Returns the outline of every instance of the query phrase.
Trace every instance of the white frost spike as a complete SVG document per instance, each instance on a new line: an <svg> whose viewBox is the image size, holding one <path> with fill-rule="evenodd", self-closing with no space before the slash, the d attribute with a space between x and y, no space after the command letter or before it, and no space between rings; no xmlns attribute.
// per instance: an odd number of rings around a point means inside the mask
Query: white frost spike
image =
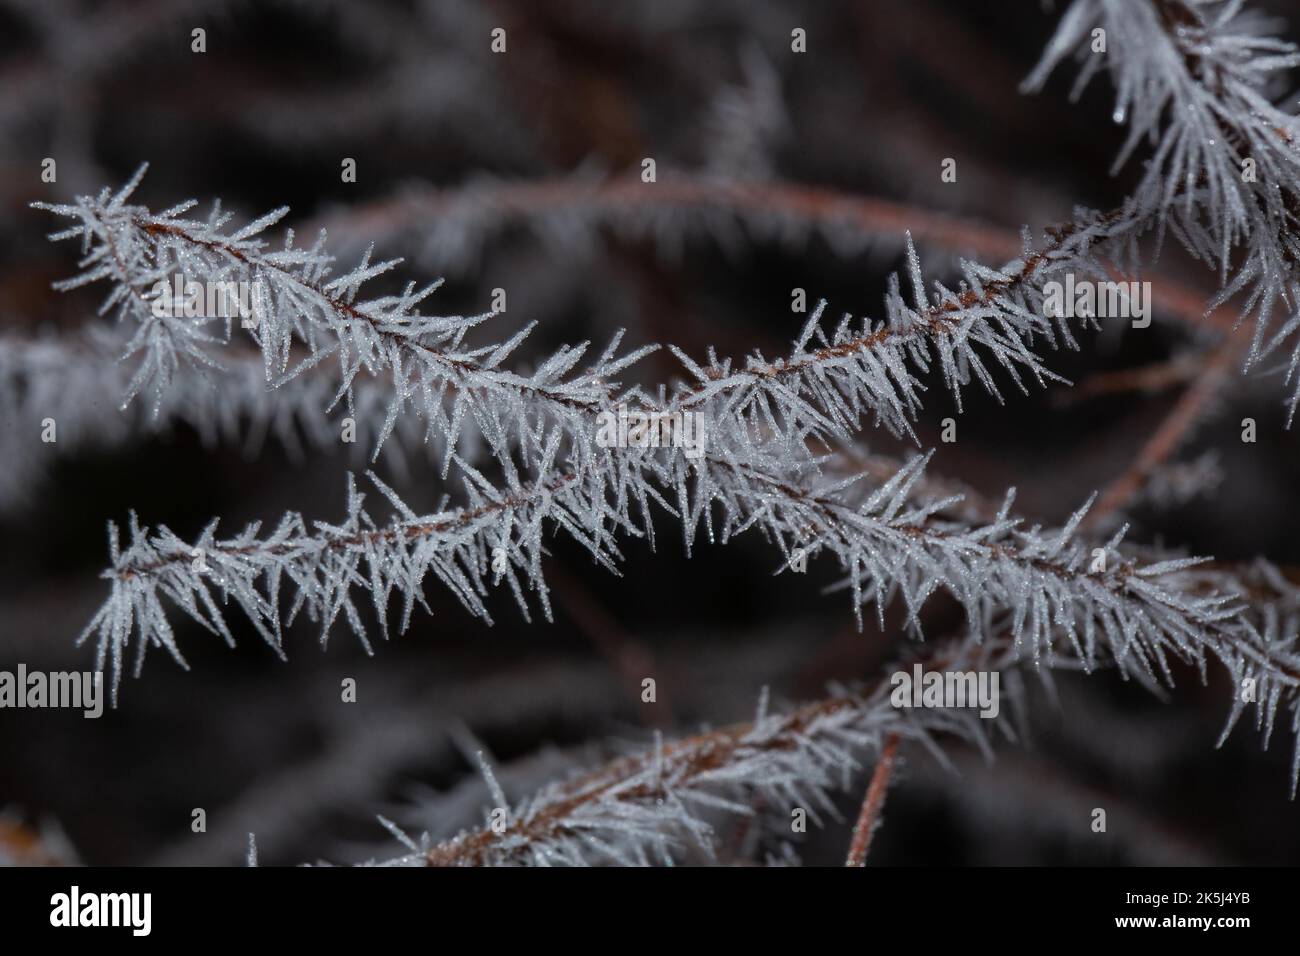
<svg viewBox="0 0 1300 956"><path fill-rule="evenodd" d="M495 807L500 808L507 808L508 804L505 794L483 752L479 750L475 755L482 775L487 785Z"/></svg>

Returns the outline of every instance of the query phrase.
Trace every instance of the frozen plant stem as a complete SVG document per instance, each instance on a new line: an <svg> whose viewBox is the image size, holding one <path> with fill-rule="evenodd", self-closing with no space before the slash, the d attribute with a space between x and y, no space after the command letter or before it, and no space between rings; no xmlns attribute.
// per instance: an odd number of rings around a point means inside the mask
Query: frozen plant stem
<svg viewBox="0 0 1300 956"><path fill-rule="evenodd" d="M851 844L845 865L849 867L865 867L874 831L880 822L901 739L896 735L890 735L883 745L870 781L854 830Z"/></svg>

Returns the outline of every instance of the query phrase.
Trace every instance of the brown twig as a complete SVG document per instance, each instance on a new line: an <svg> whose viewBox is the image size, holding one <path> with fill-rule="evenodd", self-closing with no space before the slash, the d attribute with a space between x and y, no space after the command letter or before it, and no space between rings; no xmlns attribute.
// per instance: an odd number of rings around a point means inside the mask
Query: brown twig
<svg viewBox="0 0 1300 956"><path fill-rule="evenodd" d="M738 216L770 217L815 228L851 229L857 237L898 239L907 231L917 240L995 260L1011 261L1024 255L1023 241L1016 231L987 222L936 212L913 204L793 182L722 180L686 173L649 185L632 176L594 182L571 178L528 180L465 188L412 190L390 198L328 215L303 227L305 235L323 229L378 238L415 229L453 213L467 200L481 205L483 222L501 227L554 213L587 214L597 219L638 210L650 214L673 210L685 213L723 212ZM1207 325L1226 333L1234 329L1236 320L1222 309L1206 316L1205 304L1210 295L1167 276L1148 276L1154 297L1169 315L1198 328ZM1067 241L1078 228L1071 222L1045 229L1050 241L1038 252L1029 254L1019 281L1031 279L1038 264ZM926 318L938 318L958 307L971 307L980 299L969 291L953 301L927 311ZM1122 206L1099 215L1098 222L1115 221L1125 213ZM1003 292L1016 283L995 284L994 292Z"/></svg>
<svg viewBox="0 0 1300 956"><path fill-rule="evenodd" d="M454 211L459 203L470 198L482 204L485 218L502 226L559 211L570 213L585 211L597 217L635 210L725 211L732 214L775 216L817 227L848 226L863 237L897 237L910 230L914 237L950 247L968 249L982 256L1009 259L1020 256L1023 243L1014 231L885 199L790 182L753 182L711 179L688 174L648 185L635 177L621 177L598 182L569 178L518 181L471 189L429 189L411 192L328 216L303 228L308 235L319 229L377 236L410 230Z"/></svg>
<svg viewBox="0 0 1300 956"><path fill-rule="evenodd" d="M591 593L589 589L558 562L552 562L549 572L551 589L558 601L598 652L608 663L634 700L640 704L642 680L659 672L654 655L646 644L629 633ZM642 723L650 727L668 727L674 723L668 693L668 682L661 679L656 690L657 695L654 707L639 706L638 710Z"/></svg>
<svg viewBox="0 0 1300 956"><path fill-rule="evenodd" d="M1152 394L1170 389L1195 379L1202 374L1213 359L1214 352L1196 354L1179 354L1167 360L1134 367L1096 373L1081 381L1072 389L1062 390L1057 397L1058 404L1073 404L1097 397L1133 393Z"/></svg>
<svg viewBox="0 0 1300 956"><path fill-rule="evenodd" d="M1132 502L1155 470L1171 456L1203 415L1244 353L1247 343L1240 338L1230 338L1210 353L1203 366L1202 373L1176 402L1132 462L1106 489L1080 525L1085 530L1094 529L1106 519Z"/></svg>
<svg viewBox="0 0 1300 956"><path fill-rule="evenodd" d="M900 739L895 733L886 738L870 781L853 834L845 866L850 867L864 867L874 831L878 827L896 760Z"/></svg>

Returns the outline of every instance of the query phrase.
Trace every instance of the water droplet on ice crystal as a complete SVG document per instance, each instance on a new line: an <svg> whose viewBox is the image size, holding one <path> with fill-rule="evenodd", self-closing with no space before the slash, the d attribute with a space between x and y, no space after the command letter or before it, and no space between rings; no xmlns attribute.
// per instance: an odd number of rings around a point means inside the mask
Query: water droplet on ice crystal
<svg viewBox="0 0 1300 956"><path fill-rule="evenodd" d="M1125 118L1125 111L1123 107L1117 107L1113 113L1112 118L1115 123L1120 124L1124 122Z"/></svg>

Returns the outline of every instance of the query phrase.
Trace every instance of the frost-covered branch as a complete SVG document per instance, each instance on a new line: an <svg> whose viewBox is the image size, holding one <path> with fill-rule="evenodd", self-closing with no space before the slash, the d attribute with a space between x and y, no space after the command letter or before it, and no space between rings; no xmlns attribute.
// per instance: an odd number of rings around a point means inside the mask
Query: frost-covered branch
<svg viewBox="0 0 1300 956"><path fill-rule="evenodd" d="M560 527L586 544L598 562L612 569L619 553L613 539L618 530L652 536L649 514L652 501L682 520L688 547L702 522L723 543L756 524L773 537L789 562L796 548L833 551L859 577L903 567L923 546L946 547L947 533L922 533L922 522L952 502L933 501L897 518L924 464L918 458L855 510L839 493L858 481L854 476L808 493L791 483L809 479L775 477L769 470L777 466L754 451L749 458L708 456L693 464L676 453L616 448L576 469L557 468L526 484L517 475L501 490L463 462L468 506L418 516L381 482L372 478L398 515L382 524L364 509L364 496L349 483L346 517L337 525L317 521L312 532L303 516L290 512L266 535L257 522L230 539L217 540L215 521L191 544L162 526L153 534L132 520L128 546L122 548L116 527L110 524L111 596L86 630L96 635L101 663L110 655L117 673L126 646L137 639L141 656L148 646L166 647L181 661L161 599L176 604L212 631L232 640L219 604L234 600L272 647L281 647L281 596L291 597L290 622L301 612L322 625L322 641L341 612L363 643L368 638L350 594L368 590L382 621L391 595L404 594L403 631L430 572L446 584L470 612L489 621L486 581L507 578L524 615L528 613L517 572L547 607L541 564L543 532ZM893 561L871 560L870 551L888 547ZM858 604L877 595L857 582ZM889 591L893 575L878 588L881 596Z"/></svg>
<svg viewBox="0 0 1300 956"><path fill-rule="evenodd" d="M499 368L530 332L531 325L503 342L470 349L462 344L467 331L491 316L437 318L420 314L419 304L440 285L436 281L420 290L410 283L401 294L357 301L362 284L395 268L400 259L371 265L367 254L355 269L330 279L334 259L325 252L323 234L312 247L295 247L292 229L279 250L271 251L260 234L284 217L288 208L278 209L235 231L226 230L231 218L216 205L206 221L180 218L197 203L191 200L158 214L127 202L145 171L143 166L119 192L80 198L75 205L37 205L78 222L50 238L82 240L81 274L56 286L64 291L106 279L114 284L102 308L139 325L127 354L144 353L125 395L128 402L147 387L161 403L182 361L198 367L221 368L215 348L230 341L233 322L231 315L176 315L170 291L177 277L213 288L248 288L251 302L242 322L262 350L267 382L279 385L331 358L337 358L340 381L330 407L347 398L352 410L354 385L366 376L389 375L390 401L375 453L407 410L426 418L428 435L445 443L444 475L463 422L470 417L494 452L504 456L517 439L526 457L538 453L533 436L555 424L580 437L590 432L595 414L618 396L612 378L652 350L649 346L617 358L619 335L586 370L572 375L588 346L561 347L526 376ZM581 451L590 443L576 440L574 447Z"/></svg>
<svg viewBox="0 0 1300 956"><path fill-rule="evenodd" d="M434 575L475 615L491 622L485 602L488 581L507 581L526 619L525 584L537 590L543 608L550 614L541 574L542 535L548 526L560 527L588 547L596 562L612 568L619 554L612 532L617 529L640 535L647 526L634 521L630 502L641 497L628 476L589 465L530 485L518 481L498 491L468 465L464 465L469 506L418 517L376 478L371 477L399 514L388 524L377 523L363 508L364 497L349 480L346 515L338 525L316 521L310 530L301 514L288 513L264 536L256 522L231 539L217 540L215 521L190 545L162 526L153 535L132 520L128 547L122 549L116 527L110 524L111 594L82 636L96 635L100 667L110 659L117 688L127 647L135 640L137 674L149 646L164 647L183 665L163 603L163 598L233 644L221 605L233 600L265 640L279 652L283 627L302 614L320 624L322 643L340 615L369 650L367 631L352 593L354 589L368 590L386 637L388 600L396 593L403 596L403 631L417 602L429 610L422 595L425 576ZM282 617L281 597L290 599L290 611Z"/></svg>
<svg viewBox="0 0 1300 956"><path fill-rule="evenodd" d="M1001 671L999 715L982 721L974 710L957 708L901 709L892 704L887 680L865 688L837 689L827 698L773 713L765 690L753 721L665 743L658 734L651 750L621 758L567 781L555 782L512 806L485 762L483 769L496 806L485 808L485 826L436 843L426 834L416 841L384 821L409 852L384 864L418 866L671 864L691 849L717 861L720 848L715 824L722 817L769 815L787 822L800 809L817 824L842 818L833 798L851 787L863 768L863 758L879 755L892 744L921 744L941 766L952 767L938 738L950 735L973 744L989 759L994 732L1015 738L1008 716L1022 707L1024 682L1014 668L1025 660L1019 644L1003 637L982 643L966 640L927 646L926 652L906 664L928 671ZM1053 654L1040 662L1047 667L1069 663Z"/></svg>
<svg viewBox="0 0 1300 956"><path fill-rule="evenodd" d="M621 759L576 780L552 785L512 808L498 786L494 798L505 812L504 825L467 832L443 843L416 842L398 833L411 853L388 864L419 866L670 864L683 849L696 849L711 857L717 852L712 820L721 815L750 815L756 796L787 816L800 808L815 822L840 817L832 796L850 787L864 755L878 752L887 736L923 743L942 761L935 734L954 734L987 747L986 730L972 711L946 710L903 711L890 705L887 687L867 693L844 693L779 714L769 713L764 699L753 722L666 743L660 738L649 752Z"/></svg>
<svg viewBox="0 0 1300 956"><path fill-rule="evenodd" d="M1109 71L1117 90L1114 120L1128 123L1130 133L1117 159L1118 169L1145 139L1156 148L1129 203L1133 228L1171 234L1196 258L1221 270L1224 285L1215 305L1247 289L1242 315L1255 317L1255 330L1247 364L1258 362L1300 327L1300 315L1290 319L1269 337L1273 310L1281 303L1295 309L1298 211L1300 202L1300 126L1295 115L1275 106L1285 71L1300 64L1300 52L1293 44L1268 36L1273 24L1236 0L1075 0L1024 88L1037 90L1059 63L1073 52L1082 62L1075 95L1103 68ZM1300 401L1300 344L1293 345L1288 379L1295 382L1290 404L1293 416ZM1104 31L1105 53L1094 51L1097 29Z"/></svg>
<svg viewBox="0 0 1300 956"><path fill-rule="evenodd" d="M883 485L859 490L860 479L816 478L815 462L805 474L780 474L779 463L755 451L750 458L706 456L694 464L670 454L621 459L612 455L558 478L496 490L467 466L471 507L419 517L380 484L399 517L381 525L362 508L362 496L350 487L347 518L338 526L318 522L313 533L296 513L287 515L269 535L253 524L231 539L216 540L214 524L192 545L163 528L153 535L133 524L130 545L123 550L113 532L110 598L86 630L97 638L101 662L111 656L116 675L127 647L163 646L180 660L163 601L176 604L209 629L232 641L221 606L234 601L273 648L281 647L283 605L320 623L324 640L333 621L343 616L364 643L367 639L355 597L368 595L386 636L388 603L401 594L403 630L432 574L473 614L488 619L488 584L506 580L526 616L525 590L534 590L546 612L542 533L557 527L584 543L597 562L612 569L620 556L614 536L621 532L650 536L650 502L683 520L687 546L702 523L722 543L756 526L781 549L783 571L823 552L837 561L856 608L874 604L881 617L887 604L902 601L908 631L921 635L920 609L936 591L945 590L964 607L970 640L1006 630L1028 655L1043 655L1062 640L1088 668L1110 663L1146 682L1172 682L1173 664L1219 659L1234 675L1294 695L1300 671L1281 666L1242 614L1236 591L1217 588L1191 558L1138 562L1119 553L1122 531L1100 548L1074 535L1083 510L1058 532L1026 527L1009 515L1010 496L992 524L972 527L940 516L952 501L913 499L925 462L918 458Z"/></svg>
<svg viewBox="0 0 1300 956"><path fill-rule="evenodd" d="M649 345L618 358L618 335L590 368L572 375L587 346L561 347L527 376L500 368L532 327L501 343L470 349L461 344L469 329L490 317L425 317L416 308L437 285L362 302L355 301L361 284L394 268L397 260L370 265L368 253L353 271L329 280L333 259L323 251L323 236L312 248L295 248L292 230L280 251L270 251L260 235L288 211L279 209L234 232L225 231L230 218L217 206L207 221L182 219L194 200L157 214L127 202L144 168L123 189L80 198L75 205L40 206L78 221L52 239L79 238L85 250L81 275L58 284L64 290L106 279L114 284L103 306L139 324L128 351L145 353L127 391L128 400L148 385L158 403L182 362L219 368L217 347L230 339L232 325L218 317L182 318L155 315L159 291L179 275L211 286L244 283L254 289L252 334L262 349L269 383L282 383L336 355L341 380L334 402L347 398L362 374L391 376L392 397L378 443L385 440L400 415L410 410L428 420L427 435L443 438L450 450L464 420L472 419L495 454L504 456L511 435L526 462L542 451L532 436L557 425L581 455L590 445L598 415L636 392L619 393L613 378L650 352ZM810 428L847 442L867 414L896 434L907 433L920 405L916 372L936 362L954 393L973 378L998 396L991 367L998 366L1023 390L1022 373L1041 380L1052 376L1030 347L1038 340L1076 346L1065 318L1045 315L1041 285L1067 270L1101 273L1089 247L1105 221L1063 229L1049 245L997 270L965 262L961 288L926 290L918 258L908 238L909 299L893 280L882 320L863 319L855 329L848 314L828 334L819 308L809 319L789 356L773 361L751 355L740 370L712 355L703 367L675 349L695 383L676 399L681 410L697 411L702 403L717 399L752 428L777 429L787 440ZM308 351L295 360L295 343Z"/></svg>
<svg viewBox="0 0 1300 956"><path fill-rule="evenodd" d="M1115 665L1123 675L1151 685L1173 684L1175 664L1194 664L1204 676L1211 659L1226 669L1235 691L1228 730L1249 704L1256 704L1259 723L1268 733L1279 710L1290 712L1291 729L1300 736L1300 594L1265 563L1248 573L1207 569L1195 558L1124 556L1119 550L1125 528L1104 543L1080 537L1075 533L1087 510L1085 505L1059 532L1024 526L1009 517L1011 495L994 521L974 527L938 517L944 501L909 502L909 484L919 475L922 462L918 459L852 509L833 491L812 493L765 475L757 478L780 503L753 517L789 553L796 543L810 553L826 548L847 573L840 586L854 590L855 604L874 603L884 629L883 609L894 598L902 601L907 611L906 626L920 635L919 607L936 589L948 592L964 608L968 640L976 643L1003 632L1034 659L1063 648L1087 669ZM1292 792L1300 779L1300 739L1297 735L1292 767Z"/></svg>

